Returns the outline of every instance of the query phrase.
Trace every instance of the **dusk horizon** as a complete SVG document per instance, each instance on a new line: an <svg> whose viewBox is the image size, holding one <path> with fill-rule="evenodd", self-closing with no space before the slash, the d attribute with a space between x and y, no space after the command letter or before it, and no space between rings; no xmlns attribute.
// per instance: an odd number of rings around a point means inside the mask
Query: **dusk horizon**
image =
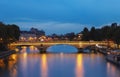
<svg viewBox="0 0 120 77"><path fill-rule="evenodd" d="M31 22L33 23L29 22L12 22L14 23L10 22L3 23L5 22L2 23L7 24L13 24L18 25L21 31L28 31L32 28L35 28L39 30L44 30L47 36L48 35L54 34L54 33L59 35L73 32L76 33L80 33L85 27L89 29L89 30L93 27L97 28L101 28L105 26L111 26L112 23L117 23L119 26L119 23L117 22L113 22L105 24L100 25L96 25L84 24L76 23L72 23L68 22L70 23L55 22ZM52 26L52 30L51 28Z"/></svg>

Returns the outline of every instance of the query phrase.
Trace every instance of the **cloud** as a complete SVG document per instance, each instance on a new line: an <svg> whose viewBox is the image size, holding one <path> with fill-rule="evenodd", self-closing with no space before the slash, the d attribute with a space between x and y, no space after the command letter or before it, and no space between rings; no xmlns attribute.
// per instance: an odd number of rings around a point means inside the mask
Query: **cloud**
<svg viewBox="0 0 120 77"><path fill-rule="evenodd" d="M91 24L82 24L74 22L67 22L55 21L51 21L45 20L47 21L42 20L42 21L38 19L28 18L23 17L21 18L15 18L11 19L12 21L6 23L9 24L17 24L20 28L22 30L30 30L30 28L35 27L33 28L41 29L45 31L47 35L50 34L56 33L59 34L63 34L67 33L72 32L78 33L82 31L84 27L87 27L89 29L93 26L97 27L95 28L100 28L104 26L105 25L107 24L105 24L96 26Z"/></svg>
<svg viewBox="0 0 120 77"><path fill-rule="evenodd" d="M78 23L68 23L62 22L50 21L48 22L9 22L9 24L17 24L19 26L21 30L28 30L32 27L39 29L43 29L46 33L47 34L51 34L55 33L60 34L64 34L69 32L73 32L77 33L81 31L84 27L91 27L87 25L83 25Z"/></svg>

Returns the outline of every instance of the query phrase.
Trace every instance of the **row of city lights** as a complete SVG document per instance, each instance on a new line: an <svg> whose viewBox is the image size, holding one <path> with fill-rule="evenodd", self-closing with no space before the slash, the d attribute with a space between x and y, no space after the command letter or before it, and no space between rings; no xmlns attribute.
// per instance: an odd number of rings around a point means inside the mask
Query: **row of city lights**
<svg viewBox="0 0 120 77"><path fill-rule="evenodd" d="M20 41L34 41L38 40L42 41L47 40L51 40L51 38L46 38L46 36L43 36L39 37L27 37L29 38L25 37L20 37Z"/></svg>

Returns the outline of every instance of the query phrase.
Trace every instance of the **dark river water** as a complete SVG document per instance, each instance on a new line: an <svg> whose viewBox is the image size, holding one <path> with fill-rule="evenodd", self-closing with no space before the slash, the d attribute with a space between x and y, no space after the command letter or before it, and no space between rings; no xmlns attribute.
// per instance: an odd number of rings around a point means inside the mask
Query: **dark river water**
<svg viewBox="0 0 120 77"><path fill-rule="evenodd" d="M77 52L77 49L73 47L68 47L64 45L61 46L51 47L46 50L49 52L58 52L56 53L43 54L39 54L39 50L36 48L32 46L28 47L22 47L22 49L19 53L11 55L9 58L8 64L4 64L2 60L0 62L0 77L120 77L120 67L117 66L111 63L106 61L105 56L99 53L96 54L92 53L87 54L83 53L80 54L74 53L73 52ZM73 53L63 53L65 52L71 52ZM59 52L61 53L57 53Z"/></svg>

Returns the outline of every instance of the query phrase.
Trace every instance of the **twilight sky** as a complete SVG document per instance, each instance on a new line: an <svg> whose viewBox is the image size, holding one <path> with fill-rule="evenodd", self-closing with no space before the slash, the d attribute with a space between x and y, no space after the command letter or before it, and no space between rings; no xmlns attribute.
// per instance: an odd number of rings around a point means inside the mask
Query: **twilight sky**
<svg viewBox="0 0 120 77"><path fill-rule="evenodd" d="M80 32L85 26L89 28L92 26L100 27L101 25L108 24L114 22L120 23L120 0L0 0L0 21L10 24L17 24L23 30L28 30L32 27L39 28L37 29L42 29L46 31L46 34L56 33L60 34L62 33L73 32Z"/></svg>

